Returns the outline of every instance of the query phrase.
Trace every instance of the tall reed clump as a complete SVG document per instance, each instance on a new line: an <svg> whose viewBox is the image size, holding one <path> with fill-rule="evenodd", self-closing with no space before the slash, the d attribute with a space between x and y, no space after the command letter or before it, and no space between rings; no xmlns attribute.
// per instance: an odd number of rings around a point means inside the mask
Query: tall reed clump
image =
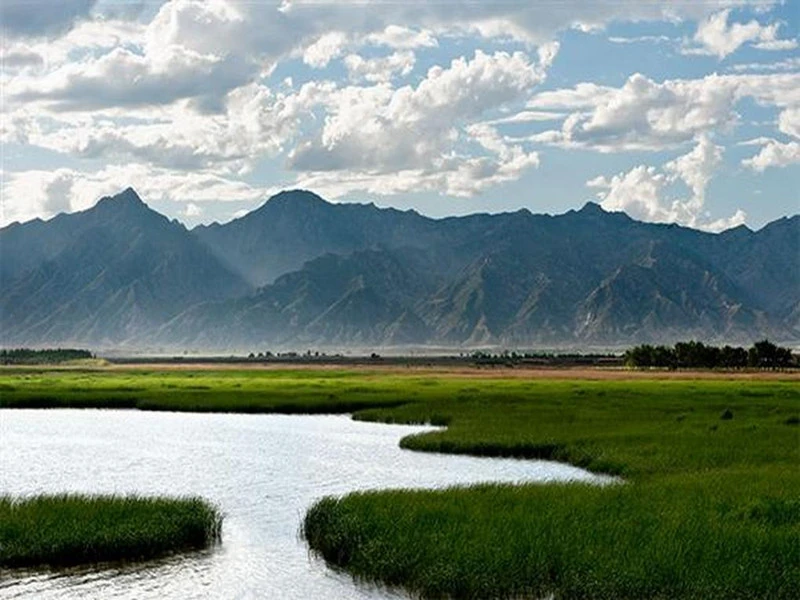
<svg viewBox="0 0 800 600"><path fill-rule="evenodd" d="M220 541L222 516L217 508L200 498L172 498L129 496L65 495L44 495L22 498L0 497L0 567L67 566L112 561L136 561L150 559L181 551L202 549Z"/></svg>

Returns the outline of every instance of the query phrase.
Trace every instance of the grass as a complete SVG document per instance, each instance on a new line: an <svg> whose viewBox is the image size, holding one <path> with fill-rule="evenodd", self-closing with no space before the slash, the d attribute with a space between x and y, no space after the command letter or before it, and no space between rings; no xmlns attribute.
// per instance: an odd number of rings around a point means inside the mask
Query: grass
<svg viewBox="0 0 800 600"><path fill-rule="evenodd" d="M493 485L441 491L385 491L322 499L306 515L303 532L311 547L328 561L360 578L401 586L425 597L528 597L649 599L793 598L800 585L800 392L796 379L744 380L656 380L574 381L400 372L322 370L272 371L16 371L0 375L0 406L82 406L238 412L355 412L355 418L382 422L447 424L447 430L406 437L401 446L424 451L556 459L625 478L625 484L601 488L584 485Z"/></svg>
<svg viewBox="0 0 800 600"><path fill-rule="evenodd" d="M23 499L0 497L0 567L60 567L120 560L147 560L180 551L205 548L219 540L222 518L218 510L199 498L180 498L176 499L130 496L42 495Z"/></svg>
<svg viewBox="0 0 800 600"><path fill-rule="evenodd" d="M775 480L740 473L712 477L712 486L702 476L674 478L654 484L620 485L605 489L581 485L480 486L468 489L437 491L399 491L359 493L341 499L327 498L314 505L305 518L305 536L331 564L341 565L356 576L406 587L426 597L488 598L505 597L541 598L553 592L558 598L743 598L796 598L800 557L798 546L798 488L796 484L763 497L764 485L775 488Z"/></svg>

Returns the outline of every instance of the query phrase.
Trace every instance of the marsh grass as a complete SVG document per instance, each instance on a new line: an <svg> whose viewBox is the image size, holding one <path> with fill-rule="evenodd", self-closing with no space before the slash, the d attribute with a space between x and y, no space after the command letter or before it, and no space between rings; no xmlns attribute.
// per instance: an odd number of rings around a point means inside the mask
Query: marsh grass
<svg viewBox="0 0 800 600"><path fill-rule="evenodd" d="M122 407L156 410L325 413L353 412L356 419L385 422L447 425L446 429L403 438L402 447L422 451L553 459L623 477L627 483L599 488L586 485L507 486L493 485L442 491L386 491L323 499L308 512L303 528L307 540L330 564L345 568L359 578L404 586L427 597L481 598L553 595L557 598L696 599L795 598L800 582L800 394L796 381L650 380L580 381L468 376L431 378L430 374L365 371L300 370L296 371L101 372L5 372L1 376L0 406Z"/></svg>
<svg viewBox="0 0 800 600"><path fill-rule="evenodd" d="M167 498L131 496L41 495L24 498L0 497L0 567L9 568L50 566L59 567L114 561L140 561L159 557L180 551L202 549L220 541L222 516L216 508L199 498Z"/></svg>
<svg viewBox="0 0 800 600"><path fill-rule="evenodd" d="M532 597L633 599L650 598L796 598L800 557L798 543L800 510L784 494L800 491L795 484L789 490L773 489L779 496L761 498L764 488L746 474L728 477L686 477L655 483L597 488L584 485L494 485L438 491L396 491L361 493L319 501L306 515L303 532L311 545L329 562L345 568L356 576L403 586L425 597L493 598ZM752 491L741 494L738 485Z"/></svg>

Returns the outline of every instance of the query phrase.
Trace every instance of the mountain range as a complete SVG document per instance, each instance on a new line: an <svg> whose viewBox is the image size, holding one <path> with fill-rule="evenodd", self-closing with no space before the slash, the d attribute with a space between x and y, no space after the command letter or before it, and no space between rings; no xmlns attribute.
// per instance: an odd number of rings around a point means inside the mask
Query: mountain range
<svg viewBox="0 0 800 600"><path fill-rule="evenodd" d="M716 234L673 225L642 223L589 202L580 210L554 216L533 214L528 211L432 219L411 211L378 208L371 204L333 204L308 191L297 190L278 193L256 210L231 222L189 228L150 209L131 188L115 196L103 198L90 210L0 228L0 346L73 346L146 352L209 352L400 347L611 348L640 343L668 343L689 338L718 343L748 343L766 337L786 345L800 342L800 215L782 218L755 232L743 226Z"/></svg>

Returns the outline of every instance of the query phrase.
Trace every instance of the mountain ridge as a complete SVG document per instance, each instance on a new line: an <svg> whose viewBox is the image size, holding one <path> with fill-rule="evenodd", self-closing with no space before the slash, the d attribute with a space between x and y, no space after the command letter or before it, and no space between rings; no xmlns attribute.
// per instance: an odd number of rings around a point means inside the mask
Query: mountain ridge
<svg viewBox="0 0 800 600"><path fill-rule="evenodd" d="M63 343L147 350L245 350L249 348L380 346L404 345L537 347L619 346L643 342L669 342L688 337L717 342L750 342L767 336L787 344L800 341L799 215L778 219L756 231L740 227L716 234L674 225L642 223L623 213L609 213L592 201L560 215L538 215L526 210L435 219L414 212L379 208L372 204L334 204L307 190L288 190L275 195L249 214L226 223L189 228L152 210L130 187L85 211L0 228L0 345L49 345Z"/></svg>

